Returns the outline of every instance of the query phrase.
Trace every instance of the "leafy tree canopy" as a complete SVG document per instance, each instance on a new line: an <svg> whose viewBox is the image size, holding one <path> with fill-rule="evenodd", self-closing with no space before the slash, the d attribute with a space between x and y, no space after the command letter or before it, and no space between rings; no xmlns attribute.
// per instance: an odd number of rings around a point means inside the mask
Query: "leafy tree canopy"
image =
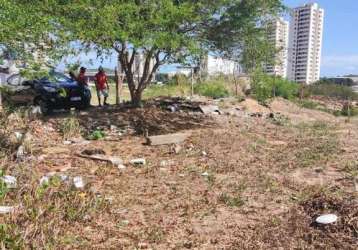
<svg viewBox="0 0 358 250"><path fill-rule="evenodd" d="M118 61L126 76L134 105L139 105L143 91L150 83L159 66L166 63L194 61L207 52L215 50L237 58L240 52L240 57L246 64L257 65L257 61L261 58L266 45L261 24L267 17L276 15L281 9L281 0L129 0L53 0L39 1L3 0L6 11L0 12L0 19L4 19L8 26L7 33L15 30L24 31L35 30L31 35L31 40L44 40L48 37L60 47L66 47L72 41L81 42L83 49L91 50L96 49L99 55L115 50L118 54ZM139 56L143 56L144 63L139 77L135 77L135 59ZM29 20L22 18L15 20L17 13L35 13ZM9 37L1 37L0 43L4 41L14 41ZM16 41L26 41L26 36L21 35ZM16 6L15 10L10 10L9 3ZM5 21L0 20L0 24Z"/></svg>

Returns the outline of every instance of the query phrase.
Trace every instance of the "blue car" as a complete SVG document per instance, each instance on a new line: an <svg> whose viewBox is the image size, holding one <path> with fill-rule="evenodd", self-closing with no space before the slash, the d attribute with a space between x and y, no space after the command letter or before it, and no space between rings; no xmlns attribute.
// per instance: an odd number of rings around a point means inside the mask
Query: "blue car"
<svg viewBox="0 0 358 250"><path fill-rule="evenodd" d="M43 114L49 114L56 109L65 109L67 110L72 108L81 109L85 109L90 106L91 96L91 90L86 86L81 85L76 81L61 73L55 72L51 72L48 76L37 80L32 80L30 81L25 79L19 74L12 75L7 79L7 83L3 85L5 90L3 94L4 101L13 105L36 105L40 107Z"/></svg>

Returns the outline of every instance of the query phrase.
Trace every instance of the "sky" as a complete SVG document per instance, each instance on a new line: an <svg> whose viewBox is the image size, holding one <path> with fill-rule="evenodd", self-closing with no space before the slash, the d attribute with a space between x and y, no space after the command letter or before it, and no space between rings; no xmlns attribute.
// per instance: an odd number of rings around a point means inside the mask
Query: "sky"
<svg viewBox="0 0 358 250"><path fill-rule="evenodd" d="M284 0L284 3L289 7L296 7L306 3L314 2L318 3L320 7L324 9L325 13L324 23L322 57L321 68L321 76L334 76L350 74L358 74L358 0L318 0L314 1L300 0Z"/></svg>
<svg viewBox="0 0 358 250"><path fill-rule="evenodd" d="M322 54L321 71L321 77L326 76L336 76L350 74L358 74L358 0L318 0L314 1L306 0L283 0L285 5L292 8L297 7L306 3L317 2L325 11ZM88 55L83 54L78 57L86 66L91 68L101 66L112 68L116 67L116 55L114 54L103 61L96 59L95 53L86 54ZM173 70L175 67L169 66L165 66L160 69L160 71L165 72ZM89 63L90 60L94 61L96 63ZM73 58L68 60L73 62Z"/></svg>

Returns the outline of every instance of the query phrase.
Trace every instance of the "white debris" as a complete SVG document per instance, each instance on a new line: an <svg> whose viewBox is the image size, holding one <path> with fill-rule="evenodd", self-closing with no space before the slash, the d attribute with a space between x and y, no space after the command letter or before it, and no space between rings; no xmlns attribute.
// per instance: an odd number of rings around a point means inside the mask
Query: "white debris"
<svg viewBox="0 0 358 250"><path fill-rule="evenodd" d="M168 110L172 112L176 112L178 108L176 105L170 105L167 107L167 111Z"/></svg>
<svg viewBox="0 0 358 250"><path fill-rule="evenodd" d="M205 173L200 174L205 177L209 176L209 173L207 172L203 172Z"/></svg>
<svg viewBox="0 0 358 250"><path fill-rule="evenodd" d="M37 115L35 114L41 115L42 114L40 106L34 106L31 111L32 116L33 115Z"/></svg>
<svg viewBox="0 0 358 250"><path fill-rule="evenodd" d="M39 182L40 182L40 185L47 185L49 183L50 177L48 176L45 176L41 177L41 178Z"/></svg>
<svg viewBox="0 0 358 250"><path fill-rule="evenodd" d="M25 154L25 150L24 146L20 145L22 146L19 146L18 151L17 149L16 157L18 160L22 160L24 158Z"/></svg>
<svg viewBox="0 0 358 250"><path fill-rule="evenodd" d="M0 206L0 214L5 214L13 212L15 209L15 207L11 206Z"/></svg>
<svg viewBox="0 0 358 250"><path fill-rule="evenodd" d="M14 133L17 140L20 141L22 139L23 135L23 134L19 132L16 132Z"/></svg>
<svg viewBox="0 0 358 250"><path fill-rule="evenodd" d="M119 170L123 170L126 169L126 166L122 164L118 164L120 165L117 165L117 167Z"/></svg>
<svg viewBox="0 0 358 250"><path fill-rule="evenodd" d="M322 215L317 218L316 221L317 223L322 224L330 224L336 222L338 218L335 214L325 214L327 215Z"/></svg>
<svg viewBox="0 0 358 250"><path fill-rule="evenodd" d="M4 176L0 179L2 179L4 183L6 183L7 188L16 188L17 184L17 181L15 177L7 175Z"/></svg>
<svg viewBox="0 0 358 250"><path fill-rule="evenodd" d="M60 176L59 174L59 176L62 182L63 181L67 181L68 180L68 176L66 175L61 174Z"/></svg>
<svg viewBox="0 0 358 250"><path fill-rule="evenodd" d="M62 142L64 143L62 144L67 145L71 145L72 143L72 141L69 141L67 140Z"/></svg>
<svg viewBox="0 0 358 250"><path fill-rule="evenodd" d="M133 165L146 165L146 160L142 158L138 158L140 159L134 159L129 162Z"/></svg>
<svg viewBox="0 0 358 250"><path fill-rule="evenodd" d="M202 152L202 156L207 156L207 152L203 151Z"/></svg>
<svg viewBox="0 0 358 250"><path fill-rule="evenodd" d="M175 165L175 162L172 160L164 160L160 162L160 166L163 167L167 167Z"/></svg>
<svg viewBox="0 0 358 250"><path fill-rule="evenodd" d="M79 176L75 177L73 179L74 186L79 189L81 189L85 187L85 184L83 178Z"/></svg>
<svg viewBox="0 0 358 250"><path fill-rule="evenodd" d="M113 133L114 132L118 130L118 127L114 125L110 125L110 129Z"/></svg>

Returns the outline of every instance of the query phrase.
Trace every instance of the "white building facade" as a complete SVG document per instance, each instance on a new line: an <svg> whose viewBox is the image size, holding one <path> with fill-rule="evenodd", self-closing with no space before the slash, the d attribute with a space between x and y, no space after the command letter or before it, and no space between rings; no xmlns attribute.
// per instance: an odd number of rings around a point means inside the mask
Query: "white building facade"
<svg viewBox="0 0 358 250"><path fill-rule="evenodd" d="M312 3L293 9L293 11L290 28L289 50L288 63L288 72L287 72L289 80L295 81L299 83L310 84L319 80L320 76L321 55L322 47L323 28L324 16L324 10L319 7L317 3Z"/></svg>
<svg viewBox="0 0 358 250"><path fill-rule="evenodd" d="M277 52L274 57L274 63L265 65L265 70L267 74L271 75L280 76L286 79L287 75L287 67L288 55L289 33L289 23L282 18L278 18L273 20L268 23L268 39L272 44Z"/></svg>
<svg viewBox="0 0 358 250"><path fill-rule="evenodd" d="M241 74L243 70L239 63L235 62L235 61L211 55L207 55L201 64L201 71L208 76L230 75L237 75Z"/></svg>

